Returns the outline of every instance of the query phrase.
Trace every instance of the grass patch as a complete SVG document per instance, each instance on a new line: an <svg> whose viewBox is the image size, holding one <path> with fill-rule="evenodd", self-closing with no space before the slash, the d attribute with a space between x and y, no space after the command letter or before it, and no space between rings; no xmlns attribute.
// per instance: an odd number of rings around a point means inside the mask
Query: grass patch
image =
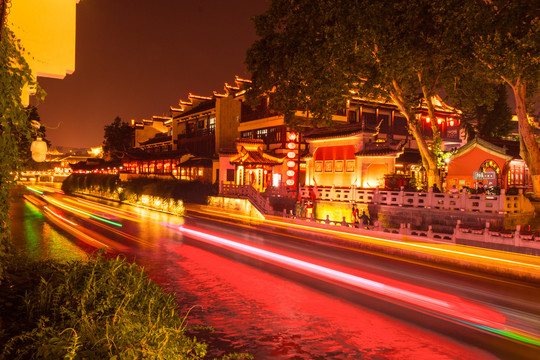
<svg viewBox="0 0 540 360"><path fill-rule="evenodd" d="M0 359L25 359L32 358L55 359L204 359L207 352L207 345L186 335L185 319L179 316L174 296L165 292L149 278L143 269L135 264L131 264L121 257L108 259L99 252L85 261L74 261L63 263L54 260L34 261L18 258L12 259L8 265L5 279L0 286ZM242 354L230 354L223 357L229 359L246 359L252 357Z"/></svg>

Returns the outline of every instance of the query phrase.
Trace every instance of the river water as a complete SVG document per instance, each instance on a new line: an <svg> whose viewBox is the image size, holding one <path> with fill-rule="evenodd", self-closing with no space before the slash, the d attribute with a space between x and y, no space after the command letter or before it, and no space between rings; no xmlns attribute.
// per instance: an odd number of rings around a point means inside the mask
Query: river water
<svg viewBox="0 0 540 360"><path fill-rule="evenodd" d="M212 333L202 330L193 333L208 343L212 349L208 358L231 352L249 352L257 359L488 359L495 359L488 353L361 306L313 288L302 282L292 281L281 275L267 272L193 245L177 232L160 225L169 222L178 222L178 217L138 210L152 216L155 221L129 224L126 228L133 235L146 241L138 243L124 243L128 248L124 254L147 269L151 278L176 295L182 315L187 316L188 325L209 325L216 330ZM15 197L12 208L12 224L14 244L34 258L54 258L65 260L84 258L92 249L72 239L47 221L37 208Z"/></svg>

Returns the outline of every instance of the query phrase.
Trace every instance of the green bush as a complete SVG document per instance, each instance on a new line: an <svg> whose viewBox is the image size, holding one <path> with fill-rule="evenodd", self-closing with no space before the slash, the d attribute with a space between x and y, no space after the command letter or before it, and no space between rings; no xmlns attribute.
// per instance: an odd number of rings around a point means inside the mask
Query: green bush
<svg viewBox="0 0 540 360"><path fill-rule="evenodd" d="M68 194L78 191L86 191L91 190L112 193L116 192L119 186L124 190L118 194L120 199L127 199L131 196L138 200L140 195L146 195L168 199L182 200L185 203L206 204L208 196L217 195L218 189L216 184L208 184L195 181L182 181L171 179L155 179L142 177L120 182L118 175L92 174L73 174L64 180L62 186L62 190Z"/></svg>
<svg viewBox="0 0 540 360"><path fill-rule="evenodd" d="M56 359L200 359L206 355L206 345L185 335L185 321L177 314L174 296L166 293L148 278L143 269L120 258L110 259L97 255L86 262L80 261L61 263L53 261L31 262L9 267L5 283L1 285L2 325L9 324L9 328L4 328L0 334L1 347L0 359L22 359L33 358Z"/></svg>

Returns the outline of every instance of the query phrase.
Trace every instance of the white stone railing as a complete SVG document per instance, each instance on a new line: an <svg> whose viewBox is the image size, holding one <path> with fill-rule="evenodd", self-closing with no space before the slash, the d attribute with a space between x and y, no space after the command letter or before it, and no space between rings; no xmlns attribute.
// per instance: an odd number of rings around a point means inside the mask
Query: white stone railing
<svg viewBox="0 0 540 360"><path fill-rule="evenodd" d="M220 183L220 196L229 196L248 199L261 213L266 214L272 214L273 216L274 211L270 204L269 199L265 197L254 188L250 185L242 185L228 184Z"/></svg>
<svg viewBox="0 0 540 360"><path fill-rule="evenodd" d="M312 187L303 187L300 189L301 197L305 199L311 199L315 190L317 200L353 202L366 204L368 203L391 206L448 210L469 211L504 214L525 213L534 212L534 207L527 198L524 197L521 191L518 195L506 195L504 189L501 190L501 195L480 195L463 193L459 194L424 192L418 192L394 191L374 189L359 189L353 186L349 188L323 187L317 187L316 190Z"/></svg>
<svg viewBox="0 0 540 360"><path fill-rule="evenodd" d="M296 192L289 189L291 188L287 187L275 187L271 186L273 187L266 187L268 188L264 191L264 195L267 197L276 197L291 198L295 198L296 196Z"/></svg>
<svg viewBox="0 0 540 360"><path fill-rule="evenodd" d="M428 241L452 244L470 242L475 242L479 244L497 244L514 248L533 249L540 255L540 232L529 232L521 230L521 226L517 225L515 231L495 229L490 228L489 222L483 227L462 227L459 220L452 234L434 232L431 225L427 230L421 230L413 229L410 224L400 224L400 228L384 228L381 221L375 221L373 225L361 225L347 222L344 217L342 221L331 220L327 214L326 219L304 218L297 217L284 211L282 216L297 222L306 223L319 227L335 229L341 228L345 231L354 233L387 236L397 236L401 241L403 236L407 236L410 240Z"/></svg>

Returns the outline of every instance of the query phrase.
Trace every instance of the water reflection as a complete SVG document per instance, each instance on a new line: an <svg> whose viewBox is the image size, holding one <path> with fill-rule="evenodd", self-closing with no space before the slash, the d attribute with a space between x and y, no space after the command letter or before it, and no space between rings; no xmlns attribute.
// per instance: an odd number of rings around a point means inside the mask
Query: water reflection
<svg viewBox="0 0 540 360"><path fill-rule="evenodd" d="M82 259L86 257L86 252L61 233L47 222L44 216L35 206L28 202L23 201L22 198L18 198L12 204L11 212L12 226L12 237L15 248L27 254L31 259L38 260L50 258L63 261Z"/></svg>
<svg viewBox="0 0 540 360"><path fill-rule="evenodd" d="M459 359L491 358L486 353L468 348L460 344L377 313L320 292L310 287L229 259L181 241L180 235L176 234L169 237L161 237L161 246L152 252L136 252L137 261L145 266L153 278L169 290L175 292L184 314L190 311L188 321L191 325L210 325L216 329L215 333L202 332L197 334L217 348L233 351L246 351L254 355L256 359L373 359L400 358ZM220 356L222 353L215 353L211 356Z"/></svg>
<svg viewBox="0 0 540 360"><path fill-rule="evenodd" d="M135 212L146 221L140 222L123 221L123 228L132 238L115 236L115 241L121 242L127 248L126 255L147 269L151 277L167 289L176 294L182 314L188 314L187 321L192 325L209 325L216 329L215 333L201 332L197 334L213 348L229 352L249 352L259 359L406 359L411 358L434 359L491 359L491 355L446 338L313 289L306 284L288 280L286 276L279 276L194 246L174 228L181 222L179 218L142 209L123 207ZM51 257L69 259L84 256L84 251L48 224L34 206L17 200L13 206L13 228L16 245L36 258ZM208 358L222 355L222 351L215 351ZM136 242L133 238L141 238L144 242Z"/></svg>

